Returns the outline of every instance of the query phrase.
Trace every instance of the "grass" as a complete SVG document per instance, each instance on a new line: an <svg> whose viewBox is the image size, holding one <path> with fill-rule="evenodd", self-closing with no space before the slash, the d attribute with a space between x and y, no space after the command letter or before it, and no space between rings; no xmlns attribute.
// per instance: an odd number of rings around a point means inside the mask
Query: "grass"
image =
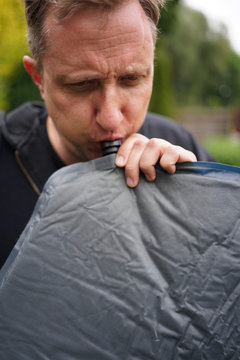
<svg viewBox="0 0 240 360"><path fill-rule="evenodd" d="M206 149L210 152L217 162L236 166L240 166L240 134L238 134L238 136L234 134L235 135L225 135L215 136L205 141L204 145Z"/></svg>

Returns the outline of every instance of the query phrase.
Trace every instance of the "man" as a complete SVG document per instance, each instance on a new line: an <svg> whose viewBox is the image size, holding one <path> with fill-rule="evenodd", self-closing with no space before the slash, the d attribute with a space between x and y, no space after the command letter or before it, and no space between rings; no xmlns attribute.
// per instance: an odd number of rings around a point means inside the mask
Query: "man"
<svg viewBox="0 0 240 360"><path fill-rule="evenodd" d="M0 211L1 223L1 266L6 259L27 222L44 184L50 175L62 166L102 157L101 141L121 139L122 143L116 158L116 165L125 168L127 186L136 187L139 179L139 169L143 172L148 181L153 181L156 175L154 166L159 159L162 167L170 173L174 173L176 162L195 161L196 157L191 151L195 152L199 160L208 160L208 156L194 141L186 131L166 120L152 116L144 122L152 90L154 47L156 36L156 26L159 15L158 5L164 5L162 0L25 0L29 45L34 57L24 56L24 65L40 92L47 110L39 105L29 104L15 111L2 121L2 145L0 163L1 169L1 207ZM173 141L176 145L172 145L166 140ZM137 133L140 127L142 134ZM156 138L162 136L165 140ZM187 151L178 145L183 145Z"/></svg>

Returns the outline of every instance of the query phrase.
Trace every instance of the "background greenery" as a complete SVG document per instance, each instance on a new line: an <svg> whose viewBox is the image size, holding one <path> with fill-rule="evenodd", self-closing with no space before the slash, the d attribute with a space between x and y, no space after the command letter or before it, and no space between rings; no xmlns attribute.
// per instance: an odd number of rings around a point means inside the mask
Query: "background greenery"
<svg viewBox="0 0 240 360"><path fill-rule="evenodd" d="M210 138L205 142L205 146L218 162L236 166L240 167L240 143L239 138L236 138L224 135L217 135L217 136Z"/></svg>
<svg viewBox="0 0 240 360"><path fill-rule="evenodd" d="M214 29L210 27L204 15L183 5L181 0L169 0L168 5L163 11L159 24L159 30L160 34L156 49L155 68L155 77L152 98L150 104L151 111L175 118L178 109L188 107L240 107L240 56L233 51L226 35L226 30L223 26L218 29ZM0 16L0 108L4 110L9 111L25 101L32 100L41 100L38 92L22 65L22 56L28 52L25 35L26 31L23 6L21 0L0 0L1 11ZM237 141L222 137L215 139L210 139L206 144L217 160L229 163L239 164L239 153L235 147ZM227 159L219 155L221 151L232 155Z"/></svg>
<svg viewBox="0 0 240 360"><path fill-rule="evenodd" d="M190 106L205 106L210 107L240 105L240 56L235 53L232 49L226 34L226 28L223 26L218 29L214 29L210 27L205 16L200 12L191 9L183 5L180 0L172 0L163 12L159 24L160 34L157 46L157 54L155 72L155 84L161 89L161 93L168 92L172 92L171 97L174 103L168 101L163 108L159 92L152 95L157 98L151 105L153 110L159 112L163 112L167 115L171 115L171 111L173 104L176 108Z"/></svg>

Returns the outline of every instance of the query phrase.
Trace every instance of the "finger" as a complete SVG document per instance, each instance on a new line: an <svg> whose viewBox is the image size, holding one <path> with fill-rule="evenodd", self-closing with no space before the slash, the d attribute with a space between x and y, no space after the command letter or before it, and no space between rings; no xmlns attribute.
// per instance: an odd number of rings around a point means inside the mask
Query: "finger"
<svg viewBox="0 0 240 360"><path fill-rule="evenodd" d="M154 181L156 177L156 172L154 167L159 159L159 157L161 157L164 150L169 143L164 140L160 139L159 139L154 138L150 139L145 148L142 154L139 165L141 170L144 174L147 180L150 181Z"/></svg>
<svg viewBox="0 0 240 360"><path fill-rule="evenodd" d="M137 139L139 140L135 141L130 153L125 167L125 173L127 185L132 188L137 186L137 185L139 181L139 163L141 156L146 144L146 142L141 139Z"/></svg>
<svg viewBox="0 0 240 360"><path fill-rule="evenodd" d="M163 153L160 159L160 164L163 169L165 169L168 173L173 174L176 170L176 163L197 161L195 160L197 160L195 155L190 151L186 150L179 146L168 146Z"/></svg>
<svg viewBox="0 0 240 360"><path fill-rule="evenodd" d="M115 162L118 167L122 167L126 166L129 156L136 141L140 141L140 140L144 143L145 143L149 140L147 138L140 134L133 134L127 138L120 147L117 154Z"/></svg>

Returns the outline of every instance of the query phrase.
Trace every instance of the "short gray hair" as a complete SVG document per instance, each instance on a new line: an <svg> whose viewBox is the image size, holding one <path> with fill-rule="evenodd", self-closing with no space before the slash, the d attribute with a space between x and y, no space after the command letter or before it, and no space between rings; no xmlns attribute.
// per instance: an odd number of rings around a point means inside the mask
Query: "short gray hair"
<svg viewBox="0 0 240 360"><path fill-rule="evenodd" d="M40 66L41 62L41 59L46 49L46 30L44 26L45 19L50 7L59 7L61 16L63 18L72 11L77 8L100 7L106 9L111 9L127 0L24 0L25 10L25 14L27 22L27 36L29 48L33 57ZM160 15L160 7L164 6L166 0L139 0L140 3L151 25L153 34L153 39L155 44L157 37L157 25Z"/></svg>

